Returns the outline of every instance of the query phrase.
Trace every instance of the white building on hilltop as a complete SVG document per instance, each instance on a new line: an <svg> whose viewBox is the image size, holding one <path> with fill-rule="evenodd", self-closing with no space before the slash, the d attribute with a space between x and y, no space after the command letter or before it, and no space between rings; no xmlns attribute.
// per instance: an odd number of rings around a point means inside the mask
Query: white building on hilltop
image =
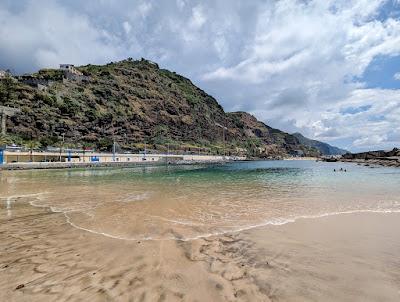
<svg viewBox="0 0 400 302"><path fill-rule="evenodd" d="M62 71L66 72L81 76L82 74L83 76L83 73L79 71L79 70L75 68L73 64L60 64L60 70L64 70Z"/></svg>

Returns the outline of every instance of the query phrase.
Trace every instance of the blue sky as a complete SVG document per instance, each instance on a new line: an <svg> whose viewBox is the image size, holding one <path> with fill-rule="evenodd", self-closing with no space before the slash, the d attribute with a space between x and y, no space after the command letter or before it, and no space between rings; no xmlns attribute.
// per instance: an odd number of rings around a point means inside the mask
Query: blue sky
<svg viewBox="0 0 400 302"><path fill-rule="evenodd" d="M365 82L365 86L369 88L399 89L400 89L400 80L395 77L396 73L400 74L400 56L393 56L395 57L387 56L378 56L371 62L364 72L361 78L357 79L362 82Z"/></svg>
<svg viewBox="0 0 400 302"><path fill-rule="evenodd" d="M353 151L400 147L400 0L394 0L256 0L250 1L228 0L171 0L167 1L139 0L72 0L68 1L54 0L0 0L0 69L10 68L17 73L31 72L43 67L57 67L59 63L88 64L102 64L130 57L139 58L144 57L158 62L160 66L187 76L196 84L216 98L227 111L247 110L269 125L290 132L300 132L311 138L328 142Z"/></svg>

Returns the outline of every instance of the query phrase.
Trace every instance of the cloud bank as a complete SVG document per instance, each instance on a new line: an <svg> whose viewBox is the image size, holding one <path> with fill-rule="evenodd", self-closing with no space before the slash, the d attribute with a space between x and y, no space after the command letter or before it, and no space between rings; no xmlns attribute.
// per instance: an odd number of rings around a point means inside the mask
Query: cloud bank
<svg viewBox="0 0 400 302"><path fill-rule="evenodd" d="M299 131L309 137L327 141L355 151L373 148L388 148L400 145L400 85L384 89L363 78L365 71L377 58L388 57L396 63L400 62L400 2L392 0L370 0L332 1L326 0L304 1L297 0L265 1L183 1L113 1L109 0L89 1L5 1L0 2L0 68L9 68L18 73L29 72L45 67L56 67L60 63L86 64L91 63L99 64L131 57L145 57L159 62L161 66L182 73L219 100L227 111L236 110L248 110L269 125L291 132ZM389 76L393 79L400 79L398 72Z"/></svg>

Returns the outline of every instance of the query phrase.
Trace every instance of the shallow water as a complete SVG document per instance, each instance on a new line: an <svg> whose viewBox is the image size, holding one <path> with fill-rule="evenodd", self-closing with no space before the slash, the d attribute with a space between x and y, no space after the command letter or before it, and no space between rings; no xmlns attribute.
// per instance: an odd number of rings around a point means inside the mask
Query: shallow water
<svg viewBox="0 0 400 302"><path fill-rule="evenodd" d="M310 218L354 212L400 212L400 170L393 168L372 168L343 163L328 163L309 161L260 161L233 163L216 166L172 166L140 167L121 169L15 171L3 171L0 176L0 187L1 205L6 219L12 217L14 209L20 205L29 203L33 206L48 207L57 212L62 212L69 223L74 227L111 237L136 240L141 239L180 239L184 240L271 224L278 225L294 221L299 218ZM341 168L346 168L348 172L332 172Z"/></svg>

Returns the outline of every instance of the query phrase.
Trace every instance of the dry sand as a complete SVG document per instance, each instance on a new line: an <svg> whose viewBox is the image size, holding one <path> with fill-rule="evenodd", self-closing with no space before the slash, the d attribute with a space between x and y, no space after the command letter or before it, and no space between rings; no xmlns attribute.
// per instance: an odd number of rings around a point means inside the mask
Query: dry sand
<svg viewBox="0 0 400 302"><path fill-rule="evenodd" d="M16 203L13 209L13 216L9 219L3 206L0 211L0 301L400 301L400 214L353 214L303 220L280 226L271 226L249 230L244 232L189 241L129 241L109 238L73 228L61 213L53 213L45 208L34 208L25 203Z"/></svg>

